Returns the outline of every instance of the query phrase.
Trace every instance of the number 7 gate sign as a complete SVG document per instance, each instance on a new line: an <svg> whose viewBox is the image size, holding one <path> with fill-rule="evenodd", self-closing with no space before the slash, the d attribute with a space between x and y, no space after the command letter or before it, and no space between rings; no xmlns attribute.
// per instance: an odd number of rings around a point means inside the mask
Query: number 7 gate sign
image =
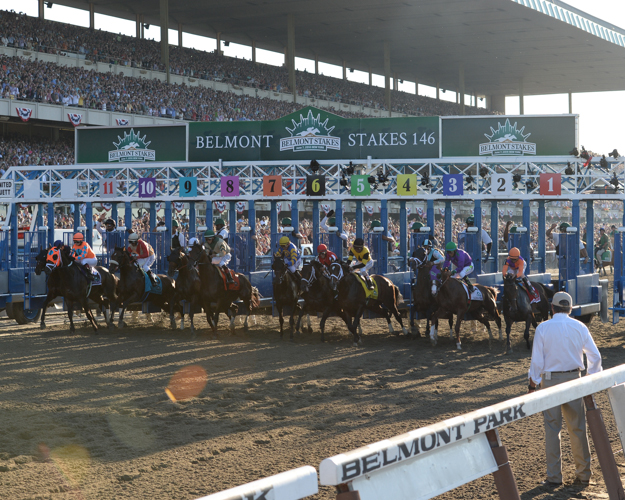
<svg viewBox="0 0 625 500"><path fill-rule="evenodd" d="M545 196L561 196L561 174L557 173L550 174L542 173L540 175L540 187L539 194Z"/></svg>

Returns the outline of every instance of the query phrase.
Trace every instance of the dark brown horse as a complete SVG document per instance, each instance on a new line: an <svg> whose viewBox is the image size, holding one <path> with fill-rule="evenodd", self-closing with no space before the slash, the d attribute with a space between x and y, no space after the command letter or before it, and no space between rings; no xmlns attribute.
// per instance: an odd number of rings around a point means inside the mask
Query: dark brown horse
<svg viewBox="0 0 625 500"><path fill-rule="evenodd" d="M167 258L169 264L168 271L168 275L173 278L174 274L178 272L175 289L175 298L171 305L178 304L184 300L189 304L189 312L191 327L191 332L195 335L194 320L194 316L195 310L201 308L201 281L197 268L191 265L189 257L188 257L181 246L171 251L171 253ZM182 308L181 330L184 328L184 308Z"/></svg>
<svg viewBox="0 0 625 500"><path fill-rule="evenodd" d="M409 264L417 273L417 281L411 286L412 300L412 304L410 320L412 329L416 328L417 336L421 336L418 325L415 321L414 316L421 314L426 317L426 333L430 328L430 323L433 312L438 306L432 291L432 280L430 274L433 263L427 261L427 253L425 249L421 247L415 251L414 256L410 259ZM453 324L453 316L449 316L449 326L451 331Z"/></svg>
<svg viewBox="0 0 625 500"><path fill-rule="evenodd" d="M327 319L331 313L337 314L345 323L351 332L351 321L348 315L338 307L335 297L335 293L332 288L331 281L325 270L325 266L316 260L304 265L301 272L302 278L300 287L304 301L304 305L301 309L297 323L296 332L300 331L302 316L314 312L322 312L322 317L320 322L321 338L321 342L325 341L324 335L325 325ZM309 329L311 330L309 321Z"/></svg>
<svg viewBox="0 0 625 500"><path fill-rule="evenodd" d="M239 309L233 301L242 300L245 313L244 331L249 331L248 320L252 310L260 305L258 289L254 288L244 274L235 273L235 280L239 281L239 290L226 290L223 279L218 266L212 264L209 257L201 244L195 242L188 256L192 261L197 262L201 283L201 300L208 322L212 328L214 337L216 336L218 320L221 312L226 313L230 320L230 334L235 335L235 319Z"/></svg>
<svg viewBox="0 0 625 500"><path fill-rule="evenodd" d="M273 299L279 316L280 332L280 338L283 339L284 309L286 308L290 310L289 328L290 336L290 340L294 341L294 332L295 316L299 311L301 320L301 308L299 304L300 288L300 284L295 275L288 271L288 269L282 258L278 257L273 259L272 266L274 276L272 284L273 290Z"/></svg>
<svg viewBox="0 0 625 500"><path fill-rule="evenodd" d="M539 303L531 304L528 295L525 290L519 290L519 285L515 276L509 274L504 276L504 288L502 302L502 310L506 326L507 345L506 352L512 352L512 348L510 338L511 327L514 322L525 322L524 340L526 340L527 348L530 349L529 333L530 325L537 327L538 322L548 319L550 311L550 305L549 301L555 293L538 282L530 282L541 298Z"/></svg>
<svg viewBox="0 0 625 500"><path fill-rule="evenodd" d="M169 311L171 328L175 330L174 310L181 310L180 306L177 306L174 301L175 293L175 281L165 275L157 275L160 279L161 283L162 293L151 293L145 294L145 274L133 260L125 248L120 247L116 247L111 255L109 268L111 272L120 271L120 279L118 289L118 299L117 304L121 309L119 315L118 325L121 329L124 325L123 318L126 308L131 304L144 302L148 300L164 311Z"/></svg>
<svg viewBox="0 0 625 500"><path fill-rule="evenodd" d="M359 277L352 273L348 264L339 262L330 265L330 273L333 289L338 292L337 306L347 313L348 317L352 318L352 325L351 332L353 336L354 346L362 345L360 322L363 313L367 310L386 318L390 333L395 333L391 321L393 315L400 324L405 335L410 335L404 326L400 315L397 306L404 301L398 288L389 280L383 276L379 275L372 276L378 286L378 299L367 298Z"/></svg>
<svg viewBox="0 0 625 500"><path fill-rule="evenodd" d="M489 340L493 340L489 319L494 320L499 328L499 338L503 340L501 319L498 312L496 301L498 290L494 288L481 285L475 285L483 296L483 300L468 300L466 288L458 279L450 278L452 272L448 269L444 269L441 273L442 284L436 298L438 308L434 313L433 325L430 330L430 338L432 345L436 345L437 340L438 320L450 314L456 315L455 336L457 349L461 349L460 328L466 314L469 313L487 328L489 335ZM449 332L452 339L454 332Z"/></svg>
<svg viewBox="0 0 625 500"><path fill-rule="evenodd" d="M78 265L74 265L74 258L70 256L69 247L62 247L61 256L62 265L50 271L46 264L47 254L51 246L47 249L42 248L36 259L37 264L34 272L39 276L43 270L49 275L47 283L48 293L43 305L40 323L41 329L46 328L45 319L47 307L56 297L64 297L70 323L70 333L75 331L73 320L74 304L79 303L97 334L98 328L97 323L91 312L88 301L92 300L99 305L104 315L105 321L111 328L113 311L109 317L110 304L115 304L117 300L116 289L118 279L105 268L96 266L101 278L101 285L94 285L89 282Z"/></svg>

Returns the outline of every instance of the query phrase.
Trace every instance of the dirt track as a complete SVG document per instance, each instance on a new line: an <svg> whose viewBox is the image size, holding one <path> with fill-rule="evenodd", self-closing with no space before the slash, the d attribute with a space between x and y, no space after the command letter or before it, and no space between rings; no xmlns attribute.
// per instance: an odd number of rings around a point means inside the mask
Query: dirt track
<svg viewBox="0 0 625 500"><path fill-rule="evenodd" d="M102 330L96 337L89 328L80 328L75 335L69 335L60 315L51 315L48 330L19 326L7 319L0 320L1 361L0 366L0 499L121 499L188 500L303 465L318 466L323 458L525 393L530 357L518 328L514 335L514 354L505 355L502 341L490 345L484 332L473 334L465 325L461 352L443 332L436 348L423 338L414 340L389 335L383 320L365 321L364 347L355 349L337 321L331 319L329 340L321 345L317 331L296 338L296 342L280 341L274 319L260 316L246 336L237 322L237 336L231 337L222 329L218 340L212 340L206 328L193 340L190 334L140 322L122 330ZM593 451L594 484L583 492L570 486L550 492L538 485L545 471L542 416L533 416L501 429L523 499L608 498ZM625 362L624 327L600 324L595 318L590 329L604 357L605 369ZM447 499L484 499L497 498L491 475L439 497ZM615 449L621 449L605 393L598 397ZM565 483L574 479L567 433L563 437ZM181 387L172 377L181 369L192 370L191 386ZM316 499L335 499L332 488L323 487ZM193 398L175 403L166 395L166 387L177 398L198 394ZM616 461L625 468L622 452Z"/></svg>

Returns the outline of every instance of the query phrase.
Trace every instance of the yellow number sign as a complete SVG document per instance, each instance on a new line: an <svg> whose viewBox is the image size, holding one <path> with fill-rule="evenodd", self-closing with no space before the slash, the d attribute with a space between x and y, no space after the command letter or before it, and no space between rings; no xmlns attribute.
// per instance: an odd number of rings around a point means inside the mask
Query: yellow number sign
<svg viewBox="0 0 625 500"><path fill-rule="evenodd" d="M397 177L397 195L402 196L413 196L417 194L417 174L398 174Z"/></svg>

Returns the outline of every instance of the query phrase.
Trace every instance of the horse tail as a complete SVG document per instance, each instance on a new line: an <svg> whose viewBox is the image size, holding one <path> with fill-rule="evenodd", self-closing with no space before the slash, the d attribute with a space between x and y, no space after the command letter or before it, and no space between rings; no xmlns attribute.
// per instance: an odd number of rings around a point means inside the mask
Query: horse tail
<svg viewBox="0 0 625 500"><path fill-rule="evenodd" d="M488 286L484 286L484 287L491 297L496 301L497 296L499 292L500 291L496 288Z"/></svg>
<svg viewBox="0 0 625 500"><path fill-rule="evenodd" d="M258 288L252 286L251 289L252 290L251 295L251 302L252 308L258 308L260 305L260 297Z"/></svg>
<svg viewBox="0 0 625 500"><path fill-rule="evenodd" d="M394 285L393 284L395 291L394 289L395 296L395 300L396 306L398 306L404 303L404 299L398 287Z"/></svg>

